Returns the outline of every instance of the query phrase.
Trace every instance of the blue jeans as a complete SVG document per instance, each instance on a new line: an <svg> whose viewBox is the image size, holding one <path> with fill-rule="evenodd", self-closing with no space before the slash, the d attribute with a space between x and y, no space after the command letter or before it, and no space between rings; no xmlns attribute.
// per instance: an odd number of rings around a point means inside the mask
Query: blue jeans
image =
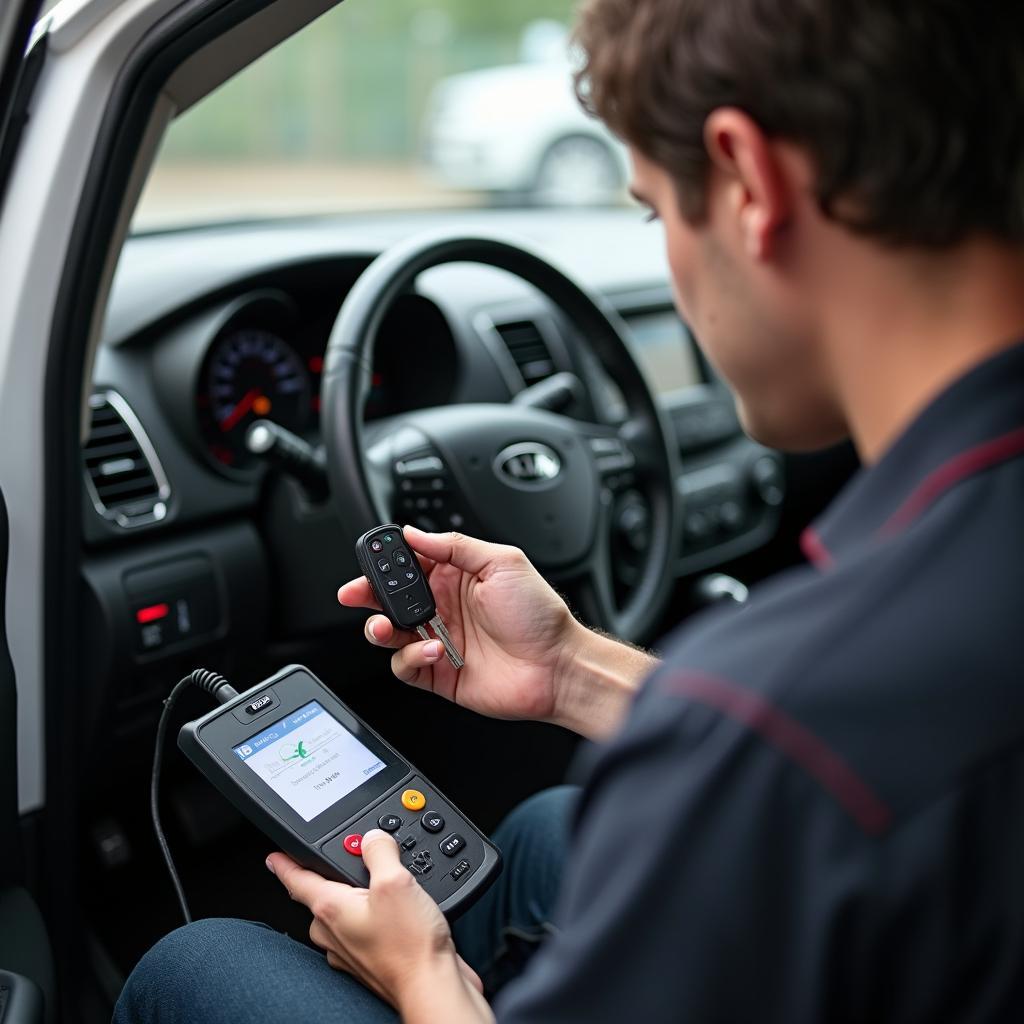
<svg viewBox="0 0 1024 1024"><path fill-rule="evenodd" d="M231 919L204 919L170 933L158 942L134 968L115 1007L113 1024L224 1024L274 1022L294 1019L382 1024L399 1020L393 1010L350 976L330 968L323 954L261 924ZM453 932L461 956L480 974L489 997L519 971L552 928L551 919L567 849L569 817L578 789L566 786L539 793L516 808L495 832L494 839L504 857L504 870L486 894L454 925Z"/></svg>

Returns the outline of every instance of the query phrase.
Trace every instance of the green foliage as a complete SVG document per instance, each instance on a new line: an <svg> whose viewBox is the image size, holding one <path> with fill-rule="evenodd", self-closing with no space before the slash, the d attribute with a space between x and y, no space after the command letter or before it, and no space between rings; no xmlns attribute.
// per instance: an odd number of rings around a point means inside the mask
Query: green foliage
<svg viewBox="0 0 1024 1024"><path fill-rule="evenodd" d="M428 98L435 83L449 74L517 61L523 28L540 17L569 24L575 0L513 0L503 3L486 0L347 0L249 67L172 124L160 159L199 161L256 157L271 160L377 160L412 159L420 148Z"/></svg>
<svg viewBox="0 0 1024 1024"><path fill-rule="evenodd" d="M439 12L447 16L455 29L490 34L516 34L529 22L542 18L552 18L568 24L575 6L574 0L476 0L370 0L347 0L353 9L357 3L361 9L358 16L366 19L366 24L373 24L385 29L400 30L407 28L414 19L425 11Z"/></svg>

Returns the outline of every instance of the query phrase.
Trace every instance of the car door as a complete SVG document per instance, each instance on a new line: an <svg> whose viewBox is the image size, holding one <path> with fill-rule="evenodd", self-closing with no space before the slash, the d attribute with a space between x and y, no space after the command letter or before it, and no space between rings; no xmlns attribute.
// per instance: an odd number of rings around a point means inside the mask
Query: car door
<svg viewBox="0 0 1024 1024"><path fill-rule="evenodd" d="M0 891L33 892L26 915L0 931L16 952L39 932L41 948L51 945L41 977L53 963L60 1006L49 1000L46 1012L63 1020L103 1019L85 1008L83 993L115 994L119 979L97 965L88 928L79 911L78 862L84 843L78 782L90 717L79 643L83 490L81 448L94 351L105 312L105 302L127 225L168 121L257 57L334 5L331 0L61 0L33 26L41 0L2 0L0 14L0 291L0 486L9 513L5 620L11 672L0 672ZM145 901L145 893L126 893L125 899Z"/></svg>
<svg viewBox="0 0 1024 1024"><path fill-rule="evenodd" d="M8 649L6 623L6 587L9 550L7 507L0 489L0 834L5 838L0 844L0 1019L6 1024L34 1024L55 1013L52 959L46 929L35 901L26 888L25 862L20 836L17 791L16 727L17 693L13 668ZM33 66L24 57L41 0L14 0L0 7L0 196L23 123L23 102L29 85Z"/></svg>

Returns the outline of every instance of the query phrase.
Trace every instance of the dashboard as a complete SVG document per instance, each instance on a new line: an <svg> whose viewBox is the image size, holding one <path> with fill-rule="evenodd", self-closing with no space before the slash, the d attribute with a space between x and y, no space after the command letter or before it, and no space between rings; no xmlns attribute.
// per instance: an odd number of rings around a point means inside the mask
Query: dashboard
<svg viewBox="0 0 1024 1024"><path fill-rule="evenodd" d="M136 678L141 666L159 669L167 656L249 634L258 645L270 629L280 638L303 636L342 625L355 615L322 598L356 570L348 545L339 543L334 512L247 451L245 433L256 419L270 419L315 446L320 442L320 387L325 349L342 301L366 266L392 243L414 232L441 227L525 239L611 304L628 326L627 340L659 401L679 448L684 531L675 571L681 577L713 567L765 544L775 533L784 492L781 458L742 436L731 397L704 360L674 309L659 233L630 210L604 211L478 211L357 217L217 227L133 237L121 252L93 374L92 418L83 445L85 492L82 514L85 576L96 606L97 635L109 637L109 674ZM453 264L427 270L388 310L375 341L370 392L363 418L387 431L389 417L414 410L476 402L504 403L554 373L569 371L584 384L579 417L614 423L623 411L615 383L578 332L539 292L509 274L477 265ZM633 493L613 508L621 586L628 587L644 513L641 497ZM395 514L430 530L460 527L430 495L408 500Z"/></svg>
<svg viewBox="0 0 1024 1024"><path fill-rule="evenodd" d="M337 302L318 303L303 312L284 292L258 292L241 298L226 309L224 319L206 345L199 365L193 369L196 381L194 411L203 453L213 467L234 478L260 471L260 460L247 450L246 430L257 420L270 420L314 444L319 442L320 392L326 346L337 311ZM437 305L421 295L400 295L384 318L375 345L370 391L363 412L364 421L369 422L415 410L445 405L451 401L460 364L454 335ZM654 390L664 395L686 390L705 381L698 356L685 328L673 310L633 315L628 321L635 343L635 353ZM532 319L492 327L512 349L525 383L544 378L554 370L551 352ZM599 380L612 407L619 402L610 379ZM590 371L599 377L600 367Z"/></svg>

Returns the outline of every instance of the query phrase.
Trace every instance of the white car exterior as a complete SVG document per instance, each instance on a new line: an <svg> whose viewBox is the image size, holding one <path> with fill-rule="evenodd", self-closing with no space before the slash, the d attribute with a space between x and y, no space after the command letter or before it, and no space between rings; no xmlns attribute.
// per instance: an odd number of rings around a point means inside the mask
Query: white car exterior
<svg viewBox="0 0 1024 1024"><path fill-rule="evenodd" d="M443 80L436 88L428 107L425 135L427 165L435 179L452 188L525 195L542 202L577 206L620 199L628 170L625 147L598 122L585 114L575 97L569 61L550 62L510 65L455 75Z"/></svg>

